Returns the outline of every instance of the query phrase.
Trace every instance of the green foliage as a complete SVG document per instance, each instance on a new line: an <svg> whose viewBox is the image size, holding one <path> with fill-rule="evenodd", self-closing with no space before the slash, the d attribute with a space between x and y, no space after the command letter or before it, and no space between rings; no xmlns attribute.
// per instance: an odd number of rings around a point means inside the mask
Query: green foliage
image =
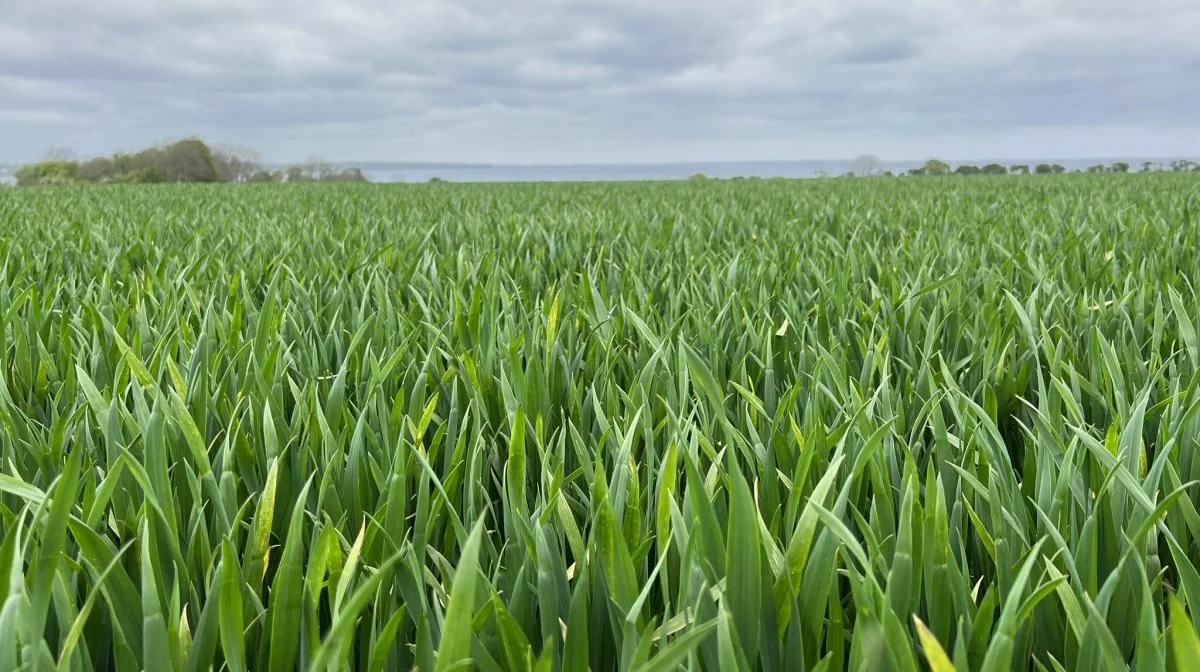
<svg viewBox="0 0 1200 672"><path fill-rule="evenodd" d="M255 183L268 183L281 181L281 175L277 175L269 171L263 170L256 170L249 175L246 182Z"/></svg>
<svg viewBox="0 0 1200 672"><path fill-rule="evenodd" d="M16 172L14 176L18 186L30 186L64 184L71 184L78 180L78 166L75 162L61 161L48 161L21 167Z"/></svg>
<svg viewBox="0 0 1200 672"><path fill-rule="evenodd" d="M318 160L311 160L307 163L289 166L275 181L285 181L291 183L331 182L355 182L364 183L369 181L359 168L347 168L339 169L328 163Z"/></svg>
<svg viewBox="0 0 1200 672"><path fill-rule="evenodd" d="M367 178L359 168L334 168L330 163L315 161L290 167L285 171L270 172L260 167L260 161L254 151L237 148L218 148L216 153L201 139L187 138L176 142L151 147L132 154L119 153L109 157L100 157L81 162L69 161L48 161L21 168L16 175L18 186L87 183L141 184L171 182L208 183L225 181L256 183L279 182L368 182Z"/></svg>
<svg viewBox="0 0 1200 672"><path fill-rule="evenodd" d="M222 181L210 149L203 141L196 139L186 139L170 144L161 150L161 166L168 182L194 182L205 183Z"/></svg>
<svg viewBox="0 0 1200 672"><path fill-rule="evenodd" d="M325 177L323 181L330 182L353 182L364 183L369 181L361 170L357 168L349 168L336 171Z"/></svg>
<svg viewBox="0 0 1200 672"><path fill-rule="evenodd" d="M921 168L922 174L929 175L946 175L951 172L951 168L949 164L937 158L927 160Z"/></svg>
<svg viewBox="0 0 1200 672"><path fill-rule="evenodd" d="M1198 657L1200 481L1200 299L1191 285L1200 244L1200 186L1190 174L1068 175L1056 180L755 180L641 184L233 187L13 190L0 200L0 317L6 356L0 382L0 669L63 670L827 670L1192 669Z"/></svg>
<svg viewBox="0 0 1200 672"><path fill-rule="evenodd" d="M292 183L310 182L314 181L311 173L302 166L298 165L294 165L288 167L285 171L286 176L285 181Z"/></svg>
<svg viewBox="0 0 1200 672"><path fill-rule="evenodd" d="M215 182L220 180L211 151L205 143L197 139L187 139L163 146L154 147L132 154L117 154L110 157L101 157L82 162L46 162L21 168L16 174L18 185L57 184L70 184L78 182L115 183L137 184L167 182Z"/></svg>
<svg viewBox="0 0 1200 672"><path fill-rule="evenodd" d="M147 184L162 183L167 181L167 175L163 169L151 166L147 167L137 168L111 177L105 181L120 184Z"/></svg>
<svg viewBox="0 0 1200 672"><path fill-rule="evenodd" d="M1006 174L1009 172L1007 167L1001 164L995 163L991 163L984 166L980 171L985 174L998 175Z"/></svg>
<svg viewBox="0 0 1200 672"><path fill-rule="evenodd" d="M78 166L78 177L81 181L90 182L98 182L113 178L116 174L116 170L115 163L112 158L106 157L99 157L82 162Z"/></svg>

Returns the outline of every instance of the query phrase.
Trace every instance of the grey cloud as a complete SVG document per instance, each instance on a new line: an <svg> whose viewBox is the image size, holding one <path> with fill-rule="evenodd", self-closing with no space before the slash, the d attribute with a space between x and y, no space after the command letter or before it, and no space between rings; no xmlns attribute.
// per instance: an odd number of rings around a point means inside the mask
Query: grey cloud
<svg viewBox="0 0 1200 672"><path fill-rule="evenodd" d="M898 39L875 44L871 44L849 50L843 57L844 63L855 64L871 64L886 63L906 60L914 57L921 53L920 48L913 41L905 39Z"/></svg>
<svg viewBox="0 0 1200 672"><path fill-rule="evenodd" d="M319 148L342 157L506 161L550 159L578 162L616 156L636 160L668 160L709 151L719 160L767 150L802 158L814 151L857 153L856 135L893 147L935 147L947 134L1033 138L1031 128L1094 130L1092 145L1060 150L1100 154L1118 129L1155 125L1178 130L1181 143L1200 143L1195 76L1200 64L1200 13L1190 0L1142 0L1136 7L1123 0L1058 0L981 3L962 0L814 0L785 4L764 0L516 0L505 4L481 0L364 0L298 5L281 1L183 0L168 4L142 0L49 0L6 7L0 18L0 114L16 160L36 156L44 146L76 143L80 152L99 152L196 131L258 147L270 157L299 158ZM1040 136L1015 152L1035 153L1045 145ZM379 156L379 151L420 152L420 156Z"/></svg>

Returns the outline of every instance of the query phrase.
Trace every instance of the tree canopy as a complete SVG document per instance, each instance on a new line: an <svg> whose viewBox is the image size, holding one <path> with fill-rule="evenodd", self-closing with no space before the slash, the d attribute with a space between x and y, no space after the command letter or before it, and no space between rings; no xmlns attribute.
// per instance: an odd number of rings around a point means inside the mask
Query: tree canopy
<svg viewBox="0 0 1200 672"><path fill-rule="evenodd" d="M239 146L221 145L213 148L199 138L191 137L157 145L132 153L120 153L80 161L70 148L53 148L46 153L43 161L22 167L14 176L19 186L50 185L85 183L200 183L233 182L261 183L274 182L367 182L367 178L359 168L339 168L331 162L319 159L312 159L284 170L268 171L257 151Z"/></svg>
<svg viewBox="0 0 1200 672"><path fill-rule="evenodd" d="M949 164L939 159L931 158L925 162L922 168L923 173L929 175L945 175L951 173L951 168Z"/></svg>

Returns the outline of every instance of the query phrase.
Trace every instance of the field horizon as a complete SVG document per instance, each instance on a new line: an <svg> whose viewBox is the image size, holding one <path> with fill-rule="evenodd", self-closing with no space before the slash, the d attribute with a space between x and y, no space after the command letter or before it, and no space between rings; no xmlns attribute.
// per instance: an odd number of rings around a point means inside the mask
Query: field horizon
<svg viewBox="0 0 1200 672"><path fill-rule="evenodd" d="M845 175L855 168L855 158L827 159L756 159L594 162L457 162L453 161L333 160L330 165L340 168L359 168L374 182L425 182L432 178L456 182L585 182L681 180L698 173L718 179L743 178L787 178L798 179ZM1023 165L1031 167L1041 163L1062 165L1069 171L1083 171L1092 166L1125 162L1137 169L1146 161L1161 167L1185 157L1115 157L1085 157L945 159L951 166L999 164L1004 166ZM884 159L877 168L899 173L919 167L928 159ZM10 181L21 164L0 164L0 182ZM266 170L284 170L293 163L268 161L262 165Z"/></svg>

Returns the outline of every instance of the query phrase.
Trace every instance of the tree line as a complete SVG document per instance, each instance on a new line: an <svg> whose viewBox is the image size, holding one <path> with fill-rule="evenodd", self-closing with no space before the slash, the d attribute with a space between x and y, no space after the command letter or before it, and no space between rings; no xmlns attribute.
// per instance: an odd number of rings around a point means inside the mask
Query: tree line
<svg viewBox="0 0 1200 672"><path fill-rule="evenodd" d="M1066 167L1056 163L1041 163L1033 166L1022 164L1007 166L997 163L990 163L983 166L964 164L953 167L948 163L939 159L930 159L921 166L907 170L905 174L914 176L933 175L965 175L988 174L994 175L1015 174L1019 175L1038 174L1058 174L1067 172ZM871 155L864 155L857 158L853 163L849 174L854 176L893 175L890 171L885 171L883 161ZM1173 172L1200 172L1200 163L1182 159L1165 163L1146 161L1142 163L1138 172L1168 171ZM1132 173L1132 166L1126 162L1115 162L1111 164L1096 164L1075 172L1102 173Z"/></svg>
<svg viewBox="0 0 1200 672"><path fill-rule="evenodd" d="M312 159L277 170L269 170L259 153L251 149L232 145L211 146L197 138L187 138L177 141L158 144L136 152L97 157L84 160L79 158L69 148L50 149L41 161L18 168L14 176L18 186L82 184L89 183L223 183L328 182L367 182L367 178L359 168L342 168L322 159Z"/></svg>

